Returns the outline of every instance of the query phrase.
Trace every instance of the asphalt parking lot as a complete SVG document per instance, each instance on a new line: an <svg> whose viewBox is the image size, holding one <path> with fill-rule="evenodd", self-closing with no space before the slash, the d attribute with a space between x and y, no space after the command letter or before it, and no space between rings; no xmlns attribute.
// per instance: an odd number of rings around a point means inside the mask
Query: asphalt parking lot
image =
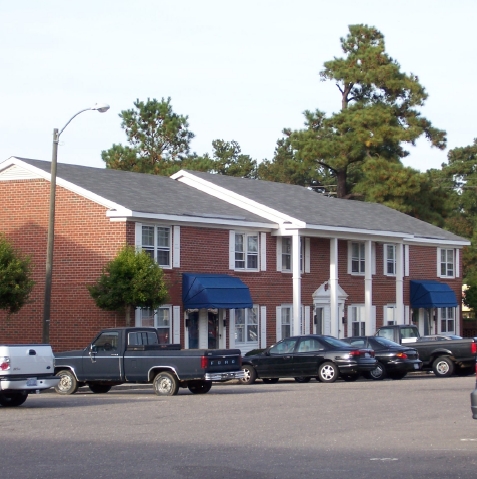
<svg viewBox="0 0 477 479"><path fill-rule="evenodd" d="M252 479L311 478L344 479L475 478L477 474L477 421L473 420L470 411L470 392L475 388L475 376L439 378L421 374L400 380L341 382L323 384L315 381L305 384L282 380L277 384L263 384L259 381L251 386L233 384L215 385L207 395L193 395L186 389L181 389L177 397L155 397L151 387L116 387L106 394L91 394L86 387L73 396L61 396L51 392L30 396L23 406L16 408L0 408L1 435L0 468L2 479L17 478L165 478Z"/></svg>

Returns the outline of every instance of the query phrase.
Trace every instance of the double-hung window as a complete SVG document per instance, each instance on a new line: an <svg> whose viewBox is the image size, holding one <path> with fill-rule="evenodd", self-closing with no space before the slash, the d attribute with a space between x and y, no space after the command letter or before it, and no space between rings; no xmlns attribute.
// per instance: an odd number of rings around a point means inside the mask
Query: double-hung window
<svg viewBox="0 0 477 479"><path fill-rule="evenodd" d="M277 270L284 272L292 272L293 264L293 241L292 237L283 237L278 239L277 248L277 252L279 256L277 259ZM300 273L310 273L310 243L309 238L300 237L299 239L300 247L299 256L300 266Z"/></svg>
<svg viewBox="0 0 477 479"><path fill-rule="evenodd" d="M365 306L363 305L355 306L350 306L351 324L351 336L365 336Z"/></svg>
<svg viewBox="0 0 477 479"><path fill-rule="evenodd" d="M454 249L440 249L440 253L438 256L440 266L439 271L440 272L439 277L455 277L455 269L454 264L455 262Z"/></svg>
<svg viewBox="0 0 477 479"><path fill-rule="evenodd" d="M396 305L386 305L384 308L384 319L383 323L386 325L392 325L396 324Z"/></svg>
<svg viewBox="0 0 477 479"><path fill-rule="evenodd" d="M396 246L392 244L383 244L384 254L384 274L388 276L396 276Z"/></svg>
<svg viewBox="0 0 477 479"><path fill-rule="evenodd" d="M162 267L171 267L171 228L169 227L146 225L142 225L142 237L141 248L146 252Z"/></svg>
<svg viewBox="0 0 477 479"><path fill-rule="evenodd" d="M292 267L292 238L290 237L283 237L282 239L281 237L282 243L282 271L291 271Z"/></svg>
<svg viewBox="0 0 477 479"><path fill-rule="evenodd" d="M247 233L241 233L235 232L235 269L258 270L259 239L258 233L249 234Z"/></svg>
<svg viewBox="0 0 477 479"><path fill-rule="evenodd" d="M140 308L140 318L136 326L149 327L153 327L157 329L159 340L159 344L167 344L171 343L171 329L172 325L171 316L171 306L165 306L154 310L147 308Z"/></svg>
<svg viewBox="0 0 477 479"><path fill-rule="evenodd" d="M454 310L456 309L453 307L446 307L441 309L441 333L454 333L455 331Z"/></svg>
<svg viewBox="0 0 477 479"><path fill-rule="evenodd" d="M351 244L351 274L365 274L365 243L353 242Z"/></svg>
<svg viewBox="0 0 477 479"><path fill-rule="evenodd" d="M292 311L292 307L282 307L281 310L281 337L284 338L288 338L291 334L291 325Z"/></svg>
<svg viewBox="0 0 477 479"><path fill-rule="evenodd" d="M236 343L258 343L258 307L254 307L249 309L239 309L235 310L235 339Z"/></svg>

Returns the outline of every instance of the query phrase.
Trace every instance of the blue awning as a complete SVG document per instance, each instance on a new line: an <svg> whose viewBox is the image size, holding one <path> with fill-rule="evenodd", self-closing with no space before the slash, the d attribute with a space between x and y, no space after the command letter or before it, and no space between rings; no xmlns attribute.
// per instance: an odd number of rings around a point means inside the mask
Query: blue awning
<svg viewBox="0 0 477 479"><path fill-rule="evenodd" d="M410 300L412 308L431 308L454 307L458 306L455 293L449 286L448 284L439 282L434 280L410 280Z"/></svg>
<svg viewBox="0 0 477 479"><path fill-rule="evenodd" d="M211 309L237 309L252 308L253 304L249 289L239 278L223 274L204 274L184 273L182 280L182 288L183 304L185 309L200 309L204 308Z"/></svg>

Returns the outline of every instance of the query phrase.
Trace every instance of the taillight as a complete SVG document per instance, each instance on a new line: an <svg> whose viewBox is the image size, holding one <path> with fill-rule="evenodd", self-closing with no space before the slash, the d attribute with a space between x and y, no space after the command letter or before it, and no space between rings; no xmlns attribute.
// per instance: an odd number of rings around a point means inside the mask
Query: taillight
<svg viewBox="0 0 477 479"><path fill-rule="evenodd" d="M201 359L201 368L203 369L207 369L208 365L208 361L206 356L202 356Z"/></svg>
<svg viewBox="0 0 477 479"><path fill-rule="evenodd" d="M408 359L408 357L406 353L402 352L398 352L396 355L397 358L404 359Z"/></svg>
<svg viewBox="0 0 477 479"><path fill-rule="evenodd" d="M351 350L353 351L349 351L349 356L350 358L359 357L361 353L359 350Z"/></svg>
<svg viewBox="0 0 477 479"><path fill-rule="evenodd" d="M471 345L471 350L472 354L477 354L477 343L473 342Z"/></svg>
<svg viewBox="0 0 477 479"><path fill-rule="evenodd" d="M5 371L10 369L10 358L7 356L3 356L5 357L0 358L0 370Z"/></svg>

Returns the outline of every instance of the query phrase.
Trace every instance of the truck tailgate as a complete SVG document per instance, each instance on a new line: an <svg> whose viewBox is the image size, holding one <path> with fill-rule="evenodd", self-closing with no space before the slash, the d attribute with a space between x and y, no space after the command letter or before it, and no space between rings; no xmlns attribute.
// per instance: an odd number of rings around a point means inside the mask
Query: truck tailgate
<svg viewBox="0 0 477 479"><path fill-rule="evenodd" d="M54 357L52 351L51 346L42 344L30 344L26 345L0 345L0 358L9 357L11 368L4 371L0 371L2 377L8 376L37 375L53 375L54 367Z"/></svg>

